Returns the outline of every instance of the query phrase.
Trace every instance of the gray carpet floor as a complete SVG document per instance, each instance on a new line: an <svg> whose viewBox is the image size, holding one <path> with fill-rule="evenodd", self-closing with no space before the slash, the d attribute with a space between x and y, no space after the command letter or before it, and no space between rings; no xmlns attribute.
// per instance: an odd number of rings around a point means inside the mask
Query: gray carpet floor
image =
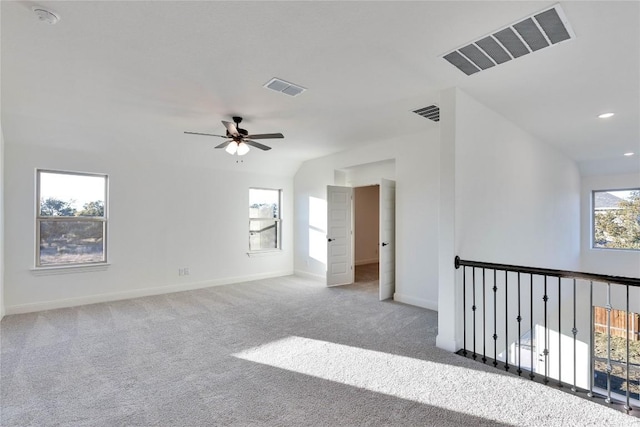
<svg viewBox="0 0 640 427"><path fill-rule="evenodd" d="M640 426L640 420L587 400L510 375L436 348L437 312L388 301L377 301L377 283L371 272L362 271L356 284L328 289L320 283L293 276L151 297L5 317L1 323L1 425L8 426L451 426L517 425L540 426Z"/></svg>

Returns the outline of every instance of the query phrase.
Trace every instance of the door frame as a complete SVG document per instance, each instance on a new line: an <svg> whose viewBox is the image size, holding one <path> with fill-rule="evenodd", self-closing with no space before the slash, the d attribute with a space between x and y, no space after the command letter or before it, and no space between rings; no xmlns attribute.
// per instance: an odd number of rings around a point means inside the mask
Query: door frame
<svg viewBox="0 0 640 427"><path fill-rule="evenodd" d="M352 211L351 217L352 221L352 253L351 258L354 275L352 284L355 280L355 233L356 235L355 227L354 200L352 199L351 207ZM383 180L393 181L395 183L396 179L389 179L381 177L376 182L364 184L364 183L351 188L355 190L355 188L363 187L376 186L380 189L382 185ZM381 259L382 241L382 237L379 232L378 241L378 263L380 264ZM396 259L395 255L397 244L397 236L395 236L395 241L393 247L394 252L393 265L394 273L396 266ZM378 197L378 203L379 209L382 205L382 192L379 192ZM393 207L395 212L397 205L397 198L395 198ZM381 222L381 218L379 218L377 226L379 231ZM394 216L394 230L396 225L395 214ZM380 279L380 270L378 270L378 279ZM378 288L378 294L380 291L380 282ZM342 187L348 187L347 185ZM393 299L392 295L391 299ZM395 282L394 287L395 289Z"/></svg>

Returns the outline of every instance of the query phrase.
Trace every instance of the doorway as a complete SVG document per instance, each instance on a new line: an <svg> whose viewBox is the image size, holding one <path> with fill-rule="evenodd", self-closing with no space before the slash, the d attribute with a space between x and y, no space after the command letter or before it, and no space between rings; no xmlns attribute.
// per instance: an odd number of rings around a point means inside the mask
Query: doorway
<svg viewBox="0 0 640 427"><path fill-rule="evenodd" d="M375 286L376 290L379 284L379 261L380 195L380 185L368 185L370 186L355 187L353 195L354 201L354 249L355 283L359 283L365 286Z"/></svg>
<svg viewBox="0 0 640 427"><path fill-rule="evenodd" d="M326 280L327 286L338 286L356 283L356 266L368 266L360 268L359 278L365 279L364 275L377 285L379 300L393 299L395 291L395 181L381 178L380 184L364 190L368 197L358 199L359 208L356 213L356 199L355 192L358 187L327 186L327 273ZM356 258L356 239L360 250ZM377 266L378 276L377 281L374 276ZM360 228L356 231L356 220Z"/></svg>

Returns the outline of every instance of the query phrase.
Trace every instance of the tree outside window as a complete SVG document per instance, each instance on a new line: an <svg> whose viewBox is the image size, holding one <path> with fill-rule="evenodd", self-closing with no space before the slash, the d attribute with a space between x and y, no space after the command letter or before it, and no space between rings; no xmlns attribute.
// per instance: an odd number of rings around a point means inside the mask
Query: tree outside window
<svg viewBox="0 0 640 427"><path fill-rule="evenodd" d="M106 263L106 234L107 220L106 214L107 176L92 174L39 170L37 174L36 253L36 267L43 267L102 263Z"/></svg>
<svg viewBox="0 0 640 427"><path fill-rule="evenodd" d="M593 236L592 247L606 249L621 249L640 250L640 187L636 189L597 191L593 191L593 207L592 211L593 225Z"/></svg>

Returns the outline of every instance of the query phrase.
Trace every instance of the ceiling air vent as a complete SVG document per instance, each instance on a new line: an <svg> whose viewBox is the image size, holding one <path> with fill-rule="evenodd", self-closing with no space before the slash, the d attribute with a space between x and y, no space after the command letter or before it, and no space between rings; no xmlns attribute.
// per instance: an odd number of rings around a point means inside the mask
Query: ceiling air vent
<svg viewBox="0 0 640 427"><path fill-rule="evenodd" d="M560 5L556 5L551 8L535 14L457 49L444 55L442 57L467 75L470 75L561 42L574 38L575 36Z"/></svg>
<svg viewBox="0 0 640 427"><path fill-rule="evenodd" d="M269 89L271 89L275 91L284 93L290 96L297 96L306 90L306 88L293 84L277 78L273 78L263 86Z"/></svg>
<svg viewBox="0 0 640 427"><path fill-rule="evenodd" d="M421 116L429 119L435 122L439 122L440 118L440 112L439 107L435 105L431 105L431 106L426 107L415 110L413 112Z"/></svg>

